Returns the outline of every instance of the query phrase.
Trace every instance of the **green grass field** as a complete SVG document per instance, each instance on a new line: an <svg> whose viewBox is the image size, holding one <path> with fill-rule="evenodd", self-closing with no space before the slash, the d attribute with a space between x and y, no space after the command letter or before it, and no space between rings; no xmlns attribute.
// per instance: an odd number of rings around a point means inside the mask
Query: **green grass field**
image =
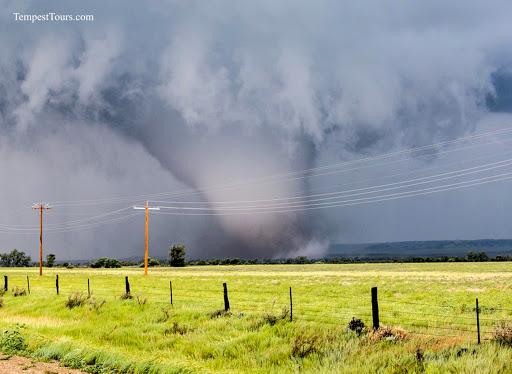
<svg viewBox="0 0 512 374"><path fill-rule="evenodd" d="M495 343L492 339L495 323L512 319L512 263L442 263L438 264L393 264L212 266L177 268L152 268L147 278L141 268L101 269L47 269L41 278L35 268L3 268L0 275L8 275L9 291L4 296L0 316L5 351L18 330L28 346L24 353L42 359L60 359L64 364L97 372L170 373L495 373L512 373L512 348ZM360 318L369 328L372 322L370 288L378 286L380 322L385 325L402 328L407 332L381 339L377 334L357 334L346 327L353 316ZM96 303L70 309L65 305L69 295L79 291L87 295L87 278ZM479 299L482 344L477 345L475 298ZM14 297L11 289L17 286L27 289L27 275L30 279L30 295ZM231 313L224 314L223 282L227 283ZM125 290L125 276L129 277L133 299L123 300L120 296ZM293 293L293 322L289 314L289 286ZM56 273L60 281L60 295L56 295L55 282ZM173 286L173 307L170 299L169 280Z"/></svg>

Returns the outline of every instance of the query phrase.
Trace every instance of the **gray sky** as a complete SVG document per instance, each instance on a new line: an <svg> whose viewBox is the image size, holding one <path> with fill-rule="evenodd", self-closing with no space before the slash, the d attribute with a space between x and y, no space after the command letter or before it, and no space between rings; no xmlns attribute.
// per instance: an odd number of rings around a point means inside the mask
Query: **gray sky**
<svg viewBox="0 0 512 374"><path fill-rule="evenodd" d="M144 215L98 226L85 226L136 212L129 206L145 201L148 194L203 187L286 173L383 154L505 128L511 126L512 58L511 2L503 1L408 2L262 1L252 3L236 1L128 1L90 1L77 4L55 1L1 1L0 44L0 169L0 252L17 248L37 257L38 239L37 229L38 217L29 207L36 201L50 202L56 207L46 214L45 250L62 259L143 255ZM512 227L508 223L512 203L508 196L509 181L396 200L320 210L266 214L203 216L151 215L150 255L164 258L171 243L185 243L191 257L265 257L303 253L319 257L330 243L512 237ZM382 165L367 163L357 170L271 183L250 183L243 188L205 190L179 199L202 203L214 214L221 213L222 201L277 199L379 185L460 170L508 158L509 143L475 146L512 137L506 133L458 145L476 148L445 153L456 146L436 147L436 155ZM92 15L95 21L16 21L22 15ZM477 178L511 171L505 167L467 178ZM116 202L111 199L135 195L139 197ZM127 207L114 215L91 218ZM76 201L106 198L100 203ZM177 200L168 196L160 200Z"/></svg>

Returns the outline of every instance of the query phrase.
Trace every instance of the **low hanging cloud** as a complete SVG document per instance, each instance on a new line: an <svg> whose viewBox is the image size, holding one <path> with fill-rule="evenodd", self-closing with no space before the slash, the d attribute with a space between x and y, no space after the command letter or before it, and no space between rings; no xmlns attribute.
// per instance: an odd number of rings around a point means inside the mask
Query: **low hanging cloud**
<svg viewBox="0 0 512 374"><path fill-rule="evenodd" d="M0 199L15 201L65 194L72 200L109 193L114 196L151 191L168 191L170 183L195 188L307 169L322 163L351 159L364 155L428 144L471 133L480 119L488 113L488 98L497 97L493 80L496 72L510 70L512 34L508 15L512 4L503 0L494 6L475 1L414 3L362 1L355 3L293 1L246 3L227 1L205 1L132 3L91 1L77 6L64 1L5 2L0 41L0 121L2 148L11 161L2 167L4 176L30 165L30 148L38 148L42 159L63 155L51 178L41 178L40 185L17 191L10 187L0 187ZM340 236L331 216L318 213L284 213L280 214L191 218L198 228L179 238L191 244L193 257L224 256L267 257L293 253L323 253L330 237ZM252 185L244 189L202 192L199 198L216 211L219 201L282 197L307 192L312 183L307 178L278 184ZM94 22L15 22L12 12L27 14L93 14ZM178 232L162 223L154 246L161 257ZM104 233L112 247L104 251L119 256L136 253L137 245L123 244L126 249L114 249L118 234ZM97 173L89 176L86 192L69 179L80 180L77 170L87 170L93 166ZM140 181L139 171L155 164L161 167L152 183ZM79 246L101 247L97 238L81 238ZM139 159L131 159L133 147L138 147ZM117 166L123 170L125 180L113 172ZM135 234L128 233L126 243L135 241ZM99 159L92 152L104 153Z"/></svg>

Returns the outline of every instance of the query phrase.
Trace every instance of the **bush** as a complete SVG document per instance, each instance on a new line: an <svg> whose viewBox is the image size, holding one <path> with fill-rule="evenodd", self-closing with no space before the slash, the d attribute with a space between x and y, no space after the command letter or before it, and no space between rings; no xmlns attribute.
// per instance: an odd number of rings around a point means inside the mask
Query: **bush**
<svg viewBox="0 0 512 374"><path fill-rule="evenodd" d="M172 334L176 334L183 335L189 332L194 330L189 327L185 326L180 326L177 322L173 322L173 323L172 327L164 330L164 335Z"/></svg>
<svg viewBox="0 0 512 374"><path fill-rule="evenodd" d="M170 316L169 309L161 308L161 310L163 314L163 316L157 319L157 322L165 322L169 320Z"/></svg>
<svg viewBox="0 0 512 374"><path fill-rule="evenodd" d="M17 285L16 287L12 289L12 293L14 297L22 296L26 296L27 294L26 290L23 288L19 288Z"/></svg>
<svg viewBox="0 0 512 374"><path fill-rule="evenodd" d="M319 336L315 335L309 336L300 335L295 338L294 343L292 347L292 356L297 357L303 358L313 353L319 353L318 344Z"/></svg>
<svg viewBox="0 0 512 374"><path fill-rule="evenodd" d="M93 262L88 265L92 268L103 268L101 267L108 268L119 268L122 266L120 261L114 258L110 259L110 258L103 257L94 262Z"/></svg>
<svg viewBox="0 0 512 374"><path fill-rule="evenodd" d="M134 298L132 294L127 292L123 293L120 294L120 299L123 300L130 300Z"/></svg>
<svg viewBox="0 0 512 374"><path fill-rule="evenodd" d="M142 295L137 294L136 296L136 300L139 305L140 306L142 307L146 305L147 303L147 298L142 296Z"/></svg>
<svg viewBox="0 0 512 374"><path fill-rule="evenodd" d="M101 302L97 302L93 296L89 301L88 304L90 305L90 309L96 311L97 311L106 304L106 300L104 298Z"/></svg>
<svg viewBox="0 0 512 374"><path fill-rule="evenodd" d="M263 324L268 324L271 326L273 326L278 322L286 319L289 313L289 311L287 307L283 307L281 314L281 315L277 316L271 313L264 313L262 316L262 320Z"/></svg>
<svg viewBox="0 0 512 374"><path fill-rule="evenodd" d="M75 307L80 307L86 304L89 299L89 296L85 296L82 292L77 291L74 295L70 295L68 296L68 300L66 302L66 306L71 309Z"/></svg>
<svg viewBox="0 0 512 374"><path fill-rule="evenodd" d="M349 322L348 327L350 330L354 331L360 336L365 327L365 325L363 321L355 317L352 317L351 321Z"/></svg>
<svg viewBox="0 0 512 374"><path fill-rule="evenodd" d="M378 329L370 331L368 337L370 341L375 342L384 339L391 342L399 340L404 340L408 339L410 335L407 331L400 327L389 327L384 325L380 325Z"/></svg>
<svg viewBox="0 0 512 374"><path fill-rule="evenodd" d="M229 311L225 311L224 309L220 309L213 312L209 313L209 317L212 319L222 317L226 317L232 316L232 312L228 310Z"/></svg>
<svg viewBox="0 0 512 374"><path fill-rule="evenodd" d="M159 260L157 259L149 259L148 257L148 266L150 267L159 266L160 264Z"/></svg>
<svg viewBox="0 0 512 374"><path fill-rule="evenodd" d="M0 347L3 353L11 354L18 353L23 351L27 348L27 344L24 339L20 332L20 327L21 326L17 325L10 330L5 330L2 334L0 338Z"/></svg>
<svg viewBox="0 0 512 374"><path fill-rule="evenodd" d="M497 343L503 345L508 346L512 346L512 326L509 322L505 321L500 321L495 327L492 340Z"/></svg>

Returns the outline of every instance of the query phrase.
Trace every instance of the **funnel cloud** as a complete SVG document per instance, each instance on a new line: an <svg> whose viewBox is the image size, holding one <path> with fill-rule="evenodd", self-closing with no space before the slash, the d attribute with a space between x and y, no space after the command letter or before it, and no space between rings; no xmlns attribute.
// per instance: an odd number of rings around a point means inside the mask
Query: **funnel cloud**
<svg viewBox="0 0 512 374"><path fill-rule="evenodd" d="M197 192L180 200L206 203L213 215L197 216L155 215L150 216L150 255L163 258L172 243L186 243L188 258L228 257L265 258L305 254L314 258L324 255L330 242L441 239L512 236L506 224L485 232L477 218L453 226L436 218L441 212L451 223L468 216L465 209L481 211L482 217L495 217L490 205L478 202L489 195L490 186L474 192L471 208L467 206L468 191L432 202L432 198L329 210L243 215L216 215L224 201L271 199L311 193L322 186L373 177L372 171L321 178L306 177L275 183L250 183L235 189L201 189L207 187L310 169L315 167L448 140L509 125L512 66L510 15L512 3L500 0L494 7L478 1L412 3L363 1L348 3L332 1L264 1L253 3L232 1L138 2L92 0L78 5L63 1L3 1L0 40L0 201L6 208L0 222L22 227L37 226L37 218L29 208L34 201L58 202L140 195L139 199L116 205L104 204L57 208L47 215L49 225L127 207L145 200L144 194L195 188ZM76 259L102 256L137 257L143 247L143 216L90 229L46 234L45 247L59 258ZM36 256L36 236L0 232L1 251L16 247ZM24 14L93 14L95 21L16 21L13 12ZM381 176L400 172L392 167L375 172ZM505 196L506 187L493 187L495 196ZM413 162L411 169L436 160Z"/></svg>

